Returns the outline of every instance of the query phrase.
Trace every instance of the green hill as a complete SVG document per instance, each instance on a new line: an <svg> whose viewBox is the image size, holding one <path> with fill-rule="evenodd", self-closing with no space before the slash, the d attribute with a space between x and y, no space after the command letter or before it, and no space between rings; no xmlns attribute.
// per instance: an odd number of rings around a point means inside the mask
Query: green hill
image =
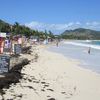
<svg viewBox="0 0 100 100"><path fill-rule="evenodd" d="M38 36L39 38L46 39L48 37L55 38L52 32L50 31L46 31L45 29L45 32L36 30L35 29L31 29L28 27L24 25L20 25L18 22L14 22L16 23L12 25L0 19L0 32L11 33L13 34L11 35L15 35L19 34L24 35L28 37L32 35L34 36Z"/></svg>
<svg viewBox="0 0 100 100"><path fill-rule="evenodd" d="M2 20L0 20L0 31L3 32L10 32L11 31L10 28L10 24L7 23Z"/></svg>
<svg viewBox="0 0 100 100"><path fill-rule="evenodd" d="M78 29L71 30L67 30L62 33L61 36L62 38L67 39L100 39L100 31L97 31L89 29L82 28L78 28Z"/></svg>

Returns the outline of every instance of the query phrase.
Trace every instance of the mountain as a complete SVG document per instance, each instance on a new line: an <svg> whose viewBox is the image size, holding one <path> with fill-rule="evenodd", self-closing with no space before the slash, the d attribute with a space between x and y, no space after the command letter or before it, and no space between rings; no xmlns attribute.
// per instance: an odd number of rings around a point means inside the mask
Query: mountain
<svg viewBox="0 0 100 100"><path fill-rule="evenodd" d="M64 31L61 35L62 38L67 39L100 39L100 31L93 30L89 29L82 28L78 28L73 30L68 30Z"/></svg>
<svg viewBox="0 0 100 100"><path fill-rule="evenodd" d="M0 19L0 31L3 32L10 32L11 31L10 28L10 24L7 23Z"/></svg>

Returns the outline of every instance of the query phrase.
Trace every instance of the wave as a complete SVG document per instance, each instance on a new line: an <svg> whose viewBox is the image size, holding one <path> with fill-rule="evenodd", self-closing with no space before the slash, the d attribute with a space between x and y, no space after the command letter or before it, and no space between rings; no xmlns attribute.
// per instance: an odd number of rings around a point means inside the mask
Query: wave
<svg viewBox="0 0 100 100"><path fill-rule="evenodd" d="M91 42L89 41L82 41L84 42L80 41L83 43L79 43L79 41L77 42L73 41L73 42L72 42L67 41L63 43L65 44L69 44L79 46L86 47L90 47L95 49L99 49L100 51L100 46L96 45L88 44L84 44L87 42Z"/></svg>

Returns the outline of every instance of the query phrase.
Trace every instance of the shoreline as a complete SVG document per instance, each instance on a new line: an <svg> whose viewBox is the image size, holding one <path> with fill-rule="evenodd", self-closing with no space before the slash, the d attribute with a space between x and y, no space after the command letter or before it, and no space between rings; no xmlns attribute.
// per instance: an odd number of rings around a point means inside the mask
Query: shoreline
<svg viewBox="0 0 100 100"><path fill-rule="evenodd" d="M79 60L75 58L67 57L60 53L52 52L54 51L49 51L49 52L57 54L62 56L66 58L66 60L68 60L70 62L74 62L77 67L83 70L85 70L91 72L95 74L100 75L100 73L92 70L88 68L84 68L84 65L81 64L83 63ZM48 51L48 50L47 49L47 51Z"/></svg>
<svg viewBox="0 0 100 100"><path fill-rule="evenodd" d="M54 52L61 54L70 59L75 59L77 61L82 62L78 65L83 68L88 69L99 74L100 74L100 67L99 66L100 64L98 60L100 57L100 51L93 49L91 49L91 53L89 54L88 52L89 48L87 47L83 47L74 45L61 43L58 48L55 46L50 46L52 47L48 49L49 51Z"/></svg>
<svg viewBox="0 0 100 100"><path fill-rule="evenodd" d="M21 73L25 74L24 75L23 78L19 81L20 82L15 84L17 85L12 84L9 89L4 89L5 93L3 96L5 99L5 100L9 99L18 100L18 99L23 100L34 100L32 99L39 100L68 100L66 99L73 100L100 100L100 86L99 88L100 82L100 75L96 73L86 69L82 68L79 66L77 65L81 62L78 62L75 60L64 57L62 54L55 53L47 50L48 46L43 46L37 46L32 49L34 52L32 53L37 52L39 55L39 57L37 61L36 62L32 61L22 69ZM30 56L26 58L33 59L32 55L30 58Z"/></svg>
<svg viewBox="0 0 100 100"><path fill-rule="evenodd" d="M68 40L64 41L62 41L66 44L70 44L76 46L87 47L91 47L93 49L100 50L100 45L98 45L90 43L90 41L100 41L98 40L91 40L87 42L87 40L74 40L68 41L70 40L66 41ZM88 44L89 43L91 44Z"/></svg>

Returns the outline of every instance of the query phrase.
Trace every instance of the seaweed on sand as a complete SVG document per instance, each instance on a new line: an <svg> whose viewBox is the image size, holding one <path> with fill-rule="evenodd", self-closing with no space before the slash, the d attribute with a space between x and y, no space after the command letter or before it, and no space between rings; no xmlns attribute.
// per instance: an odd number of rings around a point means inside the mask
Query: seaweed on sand
<svg viewBox="0 0 100 100"><path fill-rule="evenodd" d="M3 88L9 88L10 86L10 84L14 83L15 84L19 82L19 79L23 78L22 77L21 70L23 67L23 66L28 64L29 62L29 60L27 59L23 59L22 62L21 62L13 67L9 72L4 74L4 77L0 77L0 94L2 95L6 93L3 91Z"/></svg>

